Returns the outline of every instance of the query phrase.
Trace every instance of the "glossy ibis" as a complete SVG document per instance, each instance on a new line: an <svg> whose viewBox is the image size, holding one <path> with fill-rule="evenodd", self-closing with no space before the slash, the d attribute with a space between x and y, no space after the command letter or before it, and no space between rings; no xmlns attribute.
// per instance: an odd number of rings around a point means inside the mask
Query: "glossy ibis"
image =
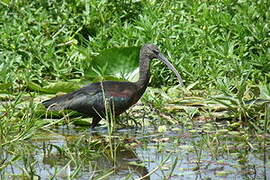
<svg viewBox="0 0 270 180"><path fill-rule="evenodd" d="M43 104L49 110L62 110L66 109L73 110L77 111L93 118L92 123L92 127L95 127L99 122L106 115L105 100L110 102L110 105L113 105L114 114L118 115L124 112L134 104L138 101L145 91L149 82L150 76L150 61L153 59L158 59L165 63L176 75L178 79L181 86L183 86L182 78L177 71L164 55L160 53L159 49L155 45L151 44L145 44L140 50L140 61L139 80L136 82L129 82L107 81L92 83L76 91L44 101Z"/></svg>

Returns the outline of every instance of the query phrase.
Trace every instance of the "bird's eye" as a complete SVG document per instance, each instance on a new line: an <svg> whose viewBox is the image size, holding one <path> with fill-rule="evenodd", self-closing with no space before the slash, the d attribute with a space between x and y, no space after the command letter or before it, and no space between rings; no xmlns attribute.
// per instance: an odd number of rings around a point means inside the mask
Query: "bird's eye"
<svg viewBox="0 0 270 180"><path fill-rule="evenodd" d="M155 55L159 54L159 51L157 49L153 49L153 53L157 54Z"/></svg>

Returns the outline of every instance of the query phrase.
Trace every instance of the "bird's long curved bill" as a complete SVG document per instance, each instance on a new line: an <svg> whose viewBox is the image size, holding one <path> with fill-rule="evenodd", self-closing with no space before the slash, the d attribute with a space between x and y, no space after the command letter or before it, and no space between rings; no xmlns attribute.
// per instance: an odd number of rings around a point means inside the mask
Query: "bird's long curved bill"
<svg viewBox="0 0 270 180"><path fill-rule="evenodd" d="M159 59L167 65L176 75L180 85L181 86L183 87L184 86L182 78L178 72L175 68L164 55L160 53L159 55Z"/></svg>

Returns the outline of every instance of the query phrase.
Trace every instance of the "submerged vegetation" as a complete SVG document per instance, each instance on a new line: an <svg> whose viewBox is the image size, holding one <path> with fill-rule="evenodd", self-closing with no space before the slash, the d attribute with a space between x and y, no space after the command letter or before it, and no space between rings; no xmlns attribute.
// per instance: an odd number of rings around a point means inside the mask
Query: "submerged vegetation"
<svg viewBox="0 0 270 180"><path fill-rule="evenodd" d="M194 0L170 1L118 0L114 1L104 0L49 1L39 0L34 1L2 0L0 4L0 160L0 179L35 179L47 177L58 179L75 178L81 179L124 178L148 178L153 177L157 179L180 178L200 178L231 177L257 179L270 178L269 148L270 114L270 1L257 1L253 0L241 1L200 1ZM108 113L109 120L115 121L107 126L105 121L97 130L88 129L90 120L74 112L66 111L57 113L46 111L39 102L60 93L70 92L88 83L108 79L128 80L135 81L138 76L138 51L140 46L149 42L157 44L179 71L185 82L185 88L180 89L173 73L160 63L153 61L151 71L151 83L140 103L120 118L115 119L112 112Z"/></svg>

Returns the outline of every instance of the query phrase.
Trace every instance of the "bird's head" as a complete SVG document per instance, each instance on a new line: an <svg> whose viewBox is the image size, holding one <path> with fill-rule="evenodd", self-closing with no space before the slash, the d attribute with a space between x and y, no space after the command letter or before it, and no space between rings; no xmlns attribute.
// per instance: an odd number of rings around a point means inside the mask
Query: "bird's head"
<svg viewBox="0 0 270 180"><path fill-rule="evenodd" d="M176 75L180 85L183 86L183 81L180 75L176 69L164 55L162 54L157 46L153 44L146 44L142 47L141 52L143 54L145 54L143 55L149 58L149 60L156 59L158 59L167 65Z"/></svg>
<svg viewBox="0 0 270 180"><path fill-rule="evenodd" d="M157 59L159 59L159 55L161 54L159 49L156 45L152 44L146 44L142 47L143 53L144 55L148 57L149 57L150 61L151 60L156 58Z"/></svg>

